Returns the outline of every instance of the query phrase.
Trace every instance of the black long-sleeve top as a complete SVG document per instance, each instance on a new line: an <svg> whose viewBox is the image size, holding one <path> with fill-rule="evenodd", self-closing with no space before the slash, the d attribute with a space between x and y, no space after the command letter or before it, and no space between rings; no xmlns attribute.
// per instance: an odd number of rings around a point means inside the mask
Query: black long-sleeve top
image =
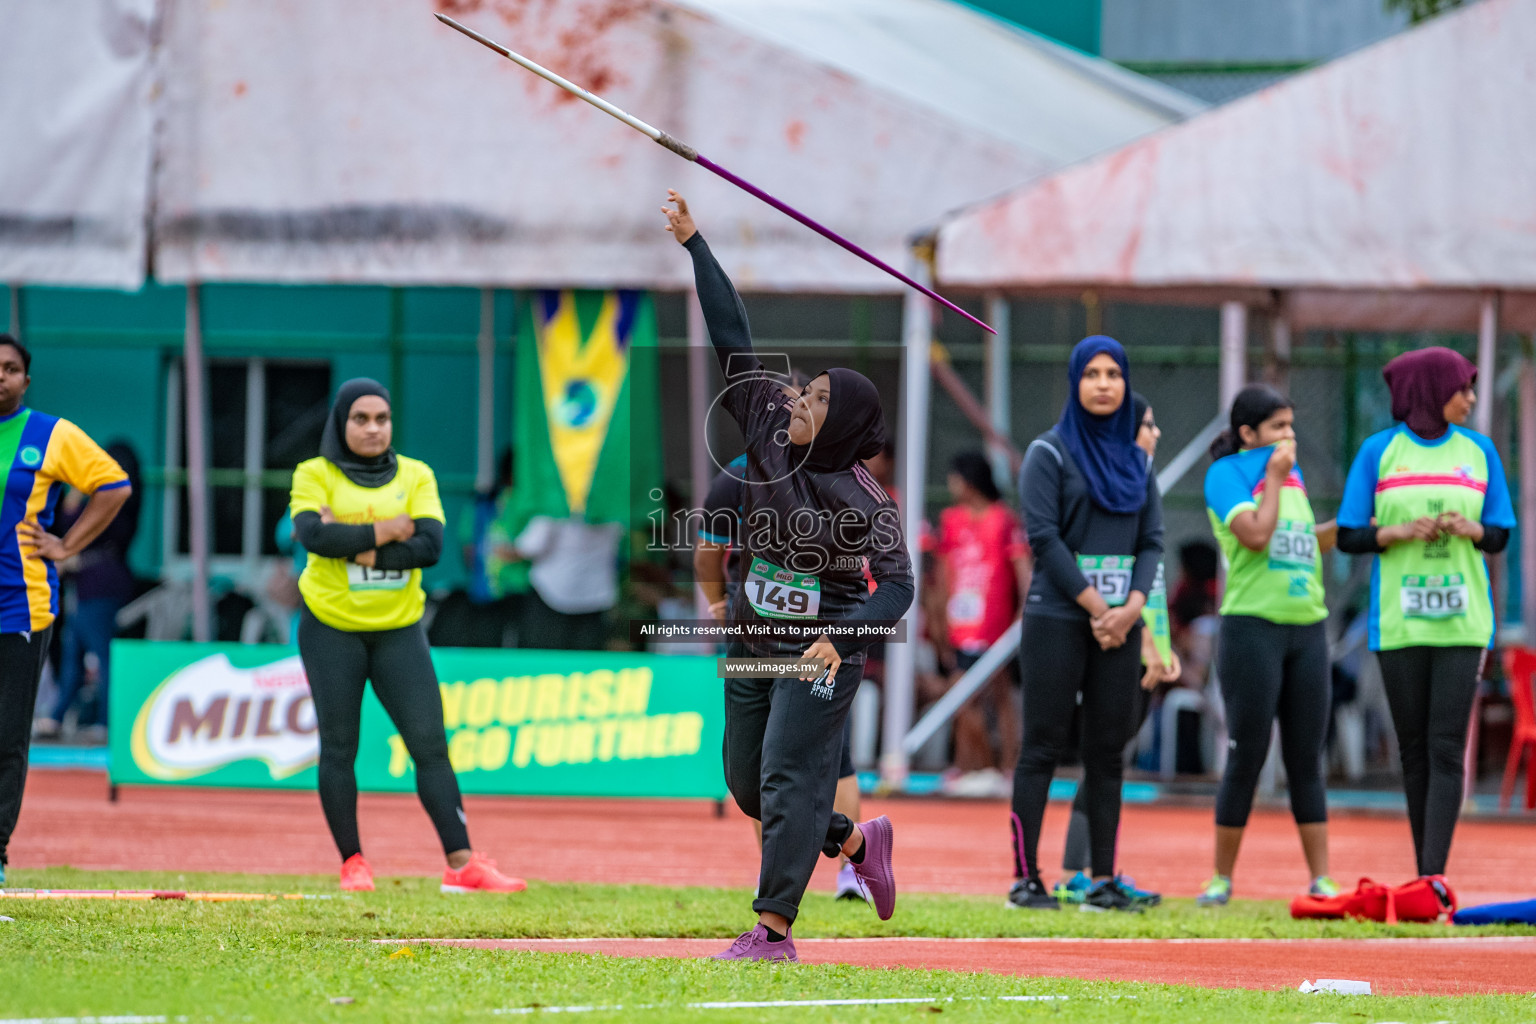
<svg viewBox="0 0 1536 1024"><path fill-rule="evenodd" d="M892 622L901 618L914 598L913 574L897 507L861 465L834 472L816 472L800 467L793 449L785 440L792 404L783 394L781 384L767 375L753 350L744 305L700 233L684 243L693 259L698 294L708 332L727 382L721 404L736 420L746 438L747 460L743 492L743 552L739 563L744 573L756 556L783 568L818 577L821 590L819 621L829 623ZM737 594L730 612L733 623L773 624L753 609L744 586ZM841 658L863 650L874 640L837 637L832 642ZM866 559L877 589L870 593L862 568Z"/></svg>
<svg viewBox="0 0 1536 1024"><path fill-rule="evenodd" d="M304 549L322 557L349 558L376 547L375 568L392 570L407 570L432 567L440 559L444 539L443 524L435 518L415 518L415 534L407 540L376 545L373 524L324 523L317 512L305 511L294 517L294 535Z"/></svg>
<svg viewBox="0 0 1536 1024"><path fill-rule="evenodd" d="M1385 550L1378 542L1377 535L1378 527L1369 525L1361 527L1338 527L1336 543L1339 550L1352 555L1377 554ZM1498 554L1507 547L1510 535L1509 528L1483 524L1484 533L1482 538L1474 543L1474 547L1489 554Z"/></svg>
<svg viewBox="0 0 1536 1024"><path fill-rule="evenodd" d="M1075 598L1090 585L1077 563L1077 555L1135 555L1129 590L1149 594L1162 558L1164 530L1160 495L1154 474L1148 471L1147 498L1138 514L1110 513L1093 503L1084 477L1054 429L1038 437L1027 450L1019 480L1022 511L1036 566L1026 603L1027 614L1088 621L1089 616Z"/></svg>

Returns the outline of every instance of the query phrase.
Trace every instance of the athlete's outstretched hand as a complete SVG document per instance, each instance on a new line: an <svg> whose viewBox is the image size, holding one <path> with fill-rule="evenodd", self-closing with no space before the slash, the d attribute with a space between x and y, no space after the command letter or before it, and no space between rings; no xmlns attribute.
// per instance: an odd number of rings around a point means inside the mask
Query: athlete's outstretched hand
<svg viewBox="0 0 1536 1024"><path fill-rule="evenodd" d="M696 227L685 199L674 190L668 189L668 201L676 204L676 210L664 205L661 209L669 220L665 230L671 232L680 244L686 243L697 231Z"/></svg>
<svg viewBox="0 0 1536 1024"><path fill-rule="evenodd" d="M809 662L818 659L825 661L827 667L825 673L829 680L834 679L841 663L841 658L826 635L822 634L820 638L807 649L802 656L802 660ZM809 666L801 675L802 679L810 680L817 678L823 673Z"/></svg>

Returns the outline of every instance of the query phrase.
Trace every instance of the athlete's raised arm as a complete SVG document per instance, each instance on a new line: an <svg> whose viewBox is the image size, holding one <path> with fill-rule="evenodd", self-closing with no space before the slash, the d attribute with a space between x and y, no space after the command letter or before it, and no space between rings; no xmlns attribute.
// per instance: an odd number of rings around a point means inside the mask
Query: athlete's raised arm
<svg viewBox="0 0 1536 1024"><path fill-rule="evenodd" d="M666 227L691 254L695 269L696 288L709 336L727 380L745 373L754 373L762 366L753 353L746 311L731 281L714 257L692 218L686 199L673 190L668 190L669 201L676 206L662 206L668 221Z"/></svg>

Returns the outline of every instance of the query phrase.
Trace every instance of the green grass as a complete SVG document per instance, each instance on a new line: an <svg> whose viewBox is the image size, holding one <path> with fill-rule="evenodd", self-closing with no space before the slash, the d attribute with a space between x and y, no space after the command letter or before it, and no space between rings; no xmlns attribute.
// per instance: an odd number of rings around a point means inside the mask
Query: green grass
<svg viewBox="0 0 1536 1024"><path fill-rule="evenodd" d="M17 920L0 926L0 1018L140 1014L201 1021L497 1021L496 1008L573 1005L624 1006L622 1010L583 1014L576 1020L880 1021L943 1020L989 1021L1314 1022L1531 1020L1536 1007L1530 996L1402 998L1319 996L835 966L774 966L609 958L415 946L411 956L391 957L402 945L348 940L442 936L732 936L751 919L742 891L538 884L511 898L443 897L428 879L384 879L378 892L325 901L218 904L100 901L0 901L0 911ZM1444 934L1435 927L1293 922L1281 903L1241 902L1218 913L1179 900L1146 915L1023 914L1005 911L996 897L904 896L894 921L879 923L867 909L816 894L807 899L796 937L902 935L974 937L1020 935L1187 937L1353 937ZM334 879L326 877L103 873L53 869L12 872L8 885L44 888L161 888L333 893ZM948 999L953 1002L819 1009L687 1010L689 1002L850 997ZM1066 1001L997 1002L997 996L1067 996ZM1536 933L1505 928L1474 933Z"/></svg>

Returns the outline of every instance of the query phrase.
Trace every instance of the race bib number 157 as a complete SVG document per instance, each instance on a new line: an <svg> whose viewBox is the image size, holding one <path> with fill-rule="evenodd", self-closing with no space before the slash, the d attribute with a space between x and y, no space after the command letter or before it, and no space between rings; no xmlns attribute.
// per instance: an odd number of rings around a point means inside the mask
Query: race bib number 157
<svg viewBox="0 0 1536 1024"><path fill-rule="evenodd" d="M1078 566L1091 586L1099 592L1109 606L1116 607L1124 605L1128 599L1132 572L1136 558L1132 555L1079 555L1077 559Z"/></svg>

